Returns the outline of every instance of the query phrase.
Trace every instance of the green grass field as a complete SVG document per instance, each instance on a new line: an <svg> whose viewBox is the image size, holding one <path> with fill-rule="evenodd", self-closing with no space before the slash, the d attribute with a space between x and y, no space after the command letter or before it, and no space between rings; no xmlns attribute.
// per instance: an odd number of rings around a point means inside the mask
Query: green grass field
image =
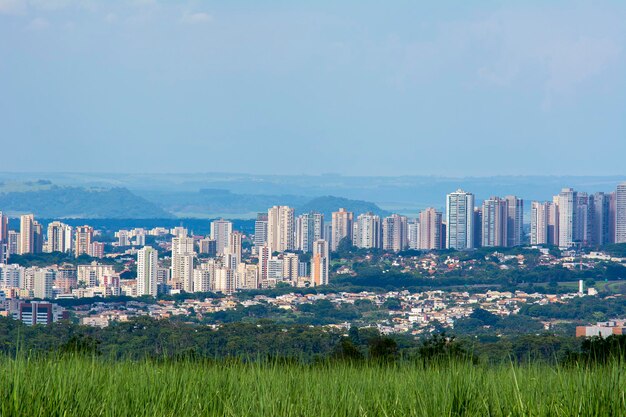
<svg viewBox="0 0 626 417"><path fill-rule="evenodd" d="M352 365L340 362L315 365L260 364L188 362L155 363L151 362L111 362L106 360L75 357L56 359L11 359L6 357L0 360L0 416L11 416L312 416L316 417L333 416L626 416L625 371L622 364L584 368L559 368L540 365L484 367L461 363L430 367L406 364L394 366L366 365Z"/></svg>

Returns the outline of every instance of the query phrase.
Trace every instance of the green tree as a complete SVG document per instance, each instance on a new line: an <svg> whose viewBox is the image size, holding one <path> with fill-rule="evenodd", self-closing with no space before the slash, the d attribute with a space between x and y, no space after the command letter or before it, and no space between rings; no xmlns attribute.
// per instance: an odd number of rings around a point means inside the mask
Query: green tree
<svg viewBox="0 0 626 417"><path fill-rule="evenodd" d="M395 340L389 337L380 337L369 340L369 357L373 360L379 362L392 362L396 360L398 356L398 346Z"/></svg>

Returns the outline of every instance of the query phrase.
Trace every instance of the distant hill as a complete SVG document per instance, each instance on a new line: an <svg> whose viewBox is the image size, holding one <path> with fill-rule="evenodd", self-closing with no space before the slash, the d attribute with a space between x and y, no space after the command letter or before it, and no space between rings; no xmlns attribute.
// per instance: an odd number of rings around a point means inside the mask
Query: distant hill
<svg viewBox="0 0 626 417"><path fill-rule="evenodd" d="M132 193L127 188L94 189L78 187L60 187L44 181L33 183L13 184L1 184L0 189L0 210L13 215L24 213L34 213L37 217L66 218L170 218L172 215L153 203Z"/></svg>
<svg viewBox="0 0 626 417"><path fill-rule="evenodd" d="M240 194L221 189L202 189L196 192L182 191L178 192L144 191L138 193L149 200L159 204L166 210L180 217L208 217L243 218L254 218L257 212L265 212L274 205L287 205L295 208L298 214L311 211L323 212L326 218L331 219L331 213L342 207L357 214L370 211L385 217L390 213L371 202L331 196L325 196L313 198L297 195Z"/></svg>
<svg viewBox="0 0 626 417"><path fill-rule="evenodd" d="M444 211L446 194L460 188L475 194L477 205L490 196L516 195L526 200L525 208L528 213L531 200L548 201L564 187L572 187L579 191L591 193L598 191L614 191L617 185L626 180L626 174L607 176L543 176L539 175L474 177L406 176L347 176L335 174L313 175L260 175L240 173L148 173L144 174L120 173L16 173L0 172L0 182L18 181L22 183L29 181L35 185L44 186L48 180L63 186L96 187L124 187L179 217L203 217L222 216L230 218L252 218L256 211L262 211L274 204L284 204L299 208L315 197L333 195L356 200L372 201L385 210L413 216L428 206Z"/></svg>
<svg viewBox="0 0 626 417"><path fill-rule="evenodd" d="M390 214L374 203L331 196L326 196L314 198L298 195L238 194L228 190L203 188L197 191L140 191L134 193L123 187L108 188L98 187L58 186L46 180L29 181L0 183L0 210L14 216L24 213L34 213L38 218L118 219L213 218L218 217L246 219L254 218L257 212L266 212L268 208L274 205L287 205L295 208L298 213L313 211L322 212L329 220L333 212L342 207L357 214L371 211L382 216Z"/></svg>
<svg viewBox="0 0 626 417"><path fill-rule="evenodd" d="M326 219L330 220L332 216L332 212L338 211L339 208L344 208L348 211L353 212L355 216L367 212L371 212L380 216L383 217L390 215L391 213L382 209L374 203L360 200L353 200L345 198L332 196L322 196L314 199L303 205L296 208L297 213L303 213L313 211L323 213Z"/></svg>
<svg viewBox="0 0 626 417"><path fill-rule="evenodd" d="M190 218L211 218L215 217L236 218L255 218L257 212L266 212L268 208L274 205L283 205L296 206L304 203L310 199L302 196L288 195L242 194L238 194L222 189L201 189L197 191L139 191L140 195L148 200L158 204L165 210L179 217Z"/></svg>

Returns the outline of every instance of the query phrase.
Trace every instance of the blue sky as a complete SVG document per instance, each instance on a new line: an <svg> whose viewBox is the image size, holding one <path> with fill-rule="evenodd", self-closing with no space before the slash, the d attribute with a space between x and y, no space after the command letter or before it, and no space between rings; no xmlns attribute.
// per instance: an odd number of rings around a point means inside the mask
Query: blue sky
<svg viewBox="0 0 626 417"><path fill-rule="evenodd" d="M304 2L271 1L185 2L137 0L0 0L0 171L169 172L242 172L267 174L425 175L624 174L626 147L626 1L505 2L326 1Z"/></svg>

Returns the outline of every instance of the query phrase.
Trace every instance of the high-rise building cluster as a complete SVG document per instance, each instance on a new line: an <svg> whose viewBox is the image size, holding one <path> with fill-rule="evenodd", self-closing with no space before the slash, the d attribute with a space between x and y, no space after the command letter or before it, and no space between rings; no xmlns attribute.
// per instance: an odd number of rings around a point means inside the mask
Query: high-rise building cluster
<svg viewBox="0 0 626 417"><path fill-rule="evenodd" d="M74 229L73 227L58 221L53 221L47 225L47 233L44 234L43 226L35 219L33 214L20 215L20 227L18 231L8 229L8 217L0 211L0 263L4 263L12 255L21 255L58 252L67 253L72 253L77 257L84 254L93 257L104 257L104 243L94 240L94 229L89 226L80 226Z"/></svg>
<svg viewBox="0 0 626 417"><path fill-rule="evenodd" d="M322 213L310 212L297 215L293 207L274 206L256 216L253 235L234 230L231 220L218 219L211 222L209 236L195 236L184 227L118 230L109 241L115 255L133 256L136 261L136 276L128 277L129 265L123 272L102 261L75 265L67 264L25 268L8 262L13 255L60 252L77 257L105 258L105 244L92 227L87 225L74 227L55 220L43 227L31 213L19 217L19 230L10 230L8 216L0 211L0 288L5 294L35 298L103 296L122 295L137 296L184 292L218 292L229 294L241 289L269 288L281 284L296 286L315 286L329 283L331 253L339 254L353 246L362 249L400 252L409 249L429 251L443 249L468 250L480 247L511 247L524 244L557 246L563 248L626 243L626 183L621 183L614 192L589 194L565 187L550 201L532 201L529 208L529 235L524 234L524 201L516 196L492 196L478 203L472 193L459 189L446 195L445 210L427 207L415 218L397 214L382 216L369 212L356 215L343 207L333 212L329 223Z"/></svg>
<svg viewBox="0 0 626 417"><path fill-rule="evenodd" d="M577 191L571 188L564 188L548 202L533 201L531 205L530 220L530 243L534 245L552 245L564 248L583 246L596 246L614 243L626 243L626 182L618 185L616 191L608 193L598 192L591 194Z"/></svg>

